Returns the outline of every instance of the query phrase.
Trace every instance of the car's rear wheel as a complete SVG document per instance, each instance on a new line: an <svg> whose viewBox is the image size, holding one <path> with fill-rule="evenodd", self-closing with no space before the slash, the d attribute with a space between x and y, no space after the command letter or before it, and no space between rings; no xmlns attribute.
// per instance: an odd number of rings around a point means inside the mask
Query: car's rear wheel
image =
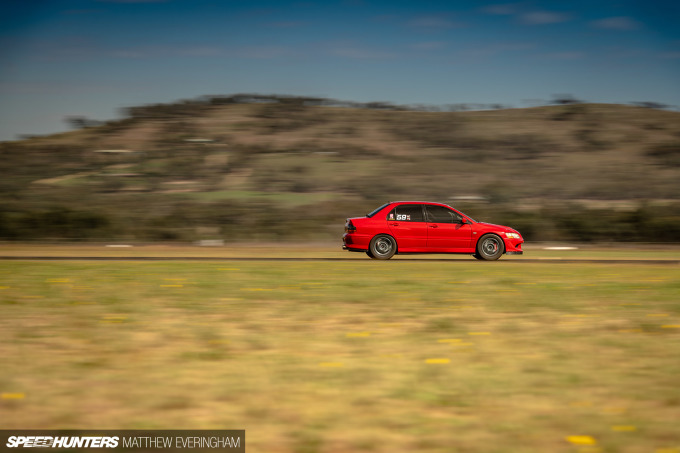
<svg viewBox="0 0 680 453"><path fill-rule="evenodd" d="M478 259L491 261L500 258L504 251L504 244L502 239L498 236L494 234L486 234L477 242L477 252L475 256Z"/></svg>
<svg viewBox="0 0 680 453"><path fill-rule="evenodd" d="M374 259L386 260L391 258L397 251L397 245L395 240L392 236L381 234L376 236L371 240L367 254Z"/></svg>

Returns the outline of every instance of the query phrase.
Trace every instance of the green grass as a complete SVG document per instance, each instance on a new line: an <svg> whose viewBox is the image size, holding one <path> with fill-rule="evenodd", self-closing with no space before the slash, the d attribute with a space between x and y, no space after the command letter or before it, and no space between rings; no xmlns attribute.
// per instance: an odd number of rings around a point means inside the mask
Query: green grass
<svg viewBox="0 0 680 453"><path fill-rule="evenodd" d="M0 418L6 428L246 428L249 451L316 452L372 451L465 452L601 452L676 451L680 444L677 421L680 417L680 273L677 266L571 264L392 261L366 262L62 262L0 262L0 394ZM571 444L568 436L591 436L596 446Z"/></svg>

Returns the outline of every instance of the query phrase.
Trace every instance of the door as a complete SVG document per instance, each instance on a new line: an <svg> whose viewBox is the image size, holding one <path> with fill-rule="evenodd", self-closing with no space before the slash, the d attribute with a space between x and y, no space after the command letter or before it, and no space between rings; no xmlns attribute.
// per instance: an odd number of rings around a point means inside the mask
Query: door
<svg viewBox="0 0 680 453"><path fill-rule="evenodd" d="M454 211L444 206L432 205L425 205L427 220L428 231L427 236L427 245L428 251L451 252L464 252L469 251L471 244L471 228L470 224L465 224L461 215Z"/></svg>
<svg viewBox="0 0 680 453"><path fill-rule="evenodd" d="M398 244L398 250L403 252L412 251L425 251L426 247L428 230L424 217L423 208L421 204L403 204L396 207L387 215L387 222L389 227Z"/></svg>

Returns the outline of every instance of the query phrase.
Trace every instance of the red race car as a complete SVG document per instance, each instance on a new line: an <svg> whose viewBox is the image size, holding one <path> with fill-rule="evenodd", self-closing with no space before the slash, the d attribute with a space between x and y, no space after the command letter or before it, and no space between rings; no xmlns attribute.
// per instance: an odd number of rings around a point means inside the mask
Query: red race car
<svg viewBox="0 0 680 453"><path fill-rule="evenodd" d="M378 208L364 217L348 218L345 225L345 233L343 237L343 249L356 252L364 252L373 259L389 259L396 254L411 253L444 253L471 254L476 258L482 260L496 260L503 254L522 254L521 245L524 241L518 231L508 227L479 222L445 204L429 202L402 201L388 203Z"/></svg>

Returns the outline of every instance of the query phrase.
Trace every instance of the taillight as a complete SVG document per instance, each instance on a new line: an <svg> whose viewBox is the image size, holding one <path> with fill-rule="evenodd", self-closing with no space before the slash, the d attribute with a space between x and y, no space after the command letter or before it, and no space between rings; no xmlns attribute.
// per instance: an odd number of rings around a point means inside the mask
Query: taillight
<svg viewBox="0 0 680 453"><path fill-rule="evenodd" d="M348 221L345 226L345 232L348 233L353 233L356 231L356 227L353 225L351 221Z"/></svg>

